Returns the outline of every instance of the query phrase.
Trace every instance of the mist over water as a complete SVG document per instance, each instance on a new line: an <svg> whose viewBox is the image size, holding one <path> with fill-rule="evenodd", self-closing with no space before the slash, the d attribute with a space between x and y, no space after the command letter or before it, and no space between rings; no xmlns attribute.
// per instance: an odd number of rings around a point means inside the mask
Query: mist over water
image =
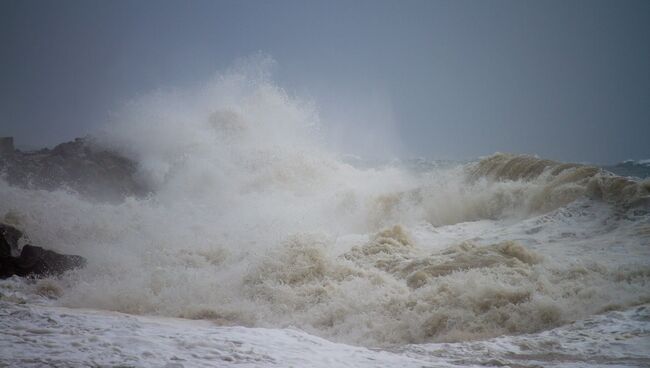
<svg viewBox="0 0 650 368"><path fill-rule="evenodd" d="M192 88L163 90L139 97L120 110L96 138L96 145L121 153L138 164L137 178L152 189L148 197L128 197L118 204L97 202L66 190L46 191L22 189L0 181L0 216L24 229L32 241L62 252L78 254L88 258L87 267L51 281L48 287L58 290L58 305L212 320L220 324L283 328L292 326L335 341L370 346L384 346L437 341L459 341L544 330L595 314L650 302L649 277L650 218L648 214L649 182L619 177L595 167L559 163L534 157L498 154L470 163L412 167L401 161L378 165L353 164L344 153L329 149L315 104L291 95L272 82L270 57L252 57ZM358 136L359 144L367 147L364 136Z"/></svg>

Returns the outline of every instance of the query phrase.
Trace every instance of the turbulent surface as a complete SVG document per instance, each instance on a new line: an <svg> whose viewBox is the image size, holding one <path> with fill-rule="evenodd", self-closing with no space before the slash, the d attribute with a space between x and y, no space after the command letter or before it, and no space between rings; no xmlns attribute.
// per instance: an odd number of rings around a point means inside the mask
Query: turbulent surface
<svg viewBox="0 0 650 368"><path fill-rule="evenodd" d="M292 329L269 329L234 327L218 327L209 322L125 315L116 313L76 309L30 306L0 302L0 324L3 332L0 336L0 366L15 367L93 367L124 366L177 368L182 367L415 367L466 367L470 366L493 367L641 367L650 365L650 306L646 305L624 312L610 312L542 333L470 342L416 345L407 345L391 351L374 350L335 343Z"/></svg>
<svg viewBox="0 0 650 368"><path fill-rule="evenodd" d="M0 282L6 313L17 313L6 321L8 328L59 317L62 332L68 324L106 336L123 336L131 323L142 327L143 334L174 334L176 341L199 341L213 329L218 336L193 358L218 359L234 357L252 366L280 364L288 355L267 352L277 347L269 342L258 354L241 352L276 335L284 337L276 349L302 349L312 341L320 352L332 349L373 359L403 359L404 365L448 361L466 365L481 361L484 351L497 345L495 359L535 360L548 351L563 363L645 365L648 357L629 353L627 344L590 360L588 343L572 352L532 342L528 353L520 342L554 340L558 347L582 328L573 321L597 321L589 331L597 341L623 315L619 328L636 332L627 340L632 347L643 343L648 330L634 325L648 316L640 306L650 303L650 181L618 176L598 167L554 162L524 155L497 154L469 163L415 161L367 164L337 155L320 142L315 108L275 87L256 63L230 71L195 89L157 92L129 104L94 144L135 162L133 177L152 191L147 196L127 196L118 202L100 202L65 187L45 190L0 181L0 214L2 221L20 227L34 242L63 253L78 254L88 259L87 268L37 282L13 279ZM100 355L80 349L94 342L78 340L76 363L155 365L163 361L175 363L162 339L148 349L150 356L115 342L121 337L109 337ZM75 308L90 308L131 314L209 320L212 324L197 325L197 335L179 336L176 328L187 321L160 328L159 321L102 312L74 312ZM13 347L22 336L37 343L46 341L49 334L3 332L4 350ZM241 335L245 348L225 342L225 334ZM335 343L390 349L390 354ZM466 363L458 363L465 350L477 348ZM67 359L69 353L56 346L44 347ZM106 323L115 327L104 330L94 325ZM349 365L374 364L350 359ZM444 354L435 353L441 345L450 350ZM27 364L29 351L20 357ZM508 357L509 349L521 355ZM68 320L60 314L79 316Z"/></svg>

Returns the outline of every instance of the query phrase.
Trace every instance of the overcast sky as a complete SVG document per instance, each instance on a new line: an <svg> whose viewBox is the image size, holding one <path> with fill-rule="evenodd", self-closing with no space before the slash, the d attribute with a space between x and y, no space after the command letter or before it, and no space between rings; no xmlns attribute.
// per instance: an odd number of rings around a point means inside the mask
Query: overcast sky
<svg viewBox="0 0 650 368"><path fill-rule="evenodd" d="M290 93L313 99L320 109L323 124L341 139L342 145L353 150L355 141L363 140L364 146L381 145L370 132L378 131L401 143L400 155L463 159L500 152L532 153L560 160L603 163L650 157L650 1L322 1L1 1L0 13L0 135L14 135L18 145L33 147L57 143L89 132L109 119L109 113L131 98L156 88L195 83L230 65L236 60L262 51L277 60L276 82Z"/></svg>

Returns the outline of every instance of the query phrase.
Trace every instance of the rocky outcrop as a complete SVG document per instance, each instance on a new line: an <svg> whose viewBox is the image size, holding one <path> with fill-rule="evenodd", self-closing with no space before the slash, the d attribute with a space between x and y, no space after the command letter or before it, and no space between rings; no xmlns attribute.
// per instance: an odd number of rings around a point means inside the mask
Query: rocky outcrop
<svg viewBox="0 0 650 368"><path fill-rule="evenodd" d="M63 188L74 191L85 197L101 201L119 201L127 196L142 196L148 192L146 186L136 179L136 163L114 152L99 147L87 138L78 138L73 141L60 144L52 149L43 149L36 151L24 152L17 150L0 154L0 174L9 184L29 189L36 189L53 190Z"/></svg>
<svg viewBox="0 0 650 368"><path fill-rule="evenodd" d="M83 257L75 255L64 255L40 247L27 244L20 248L19 241L23 235L19 230L11 226L0 223L0 278L7 278L15 275L23 277L43 277L55 275L59 275L69 270L85 266L86 261Z"/></svg>
<svg viewBox="0 0 650 368"><path fill-rule="evenodd" d="M17 256L18 249L19 247L18 243L21 237L22 237L22 233L14 227L0 223L0 258L4 258L8 257Z"/></svg>
<svg viewBox="0 0 650 368"><path fill-rule="evenodd" d="M13 139L13 137L0 137L0 155L12 155L15 151Z"/></svg>

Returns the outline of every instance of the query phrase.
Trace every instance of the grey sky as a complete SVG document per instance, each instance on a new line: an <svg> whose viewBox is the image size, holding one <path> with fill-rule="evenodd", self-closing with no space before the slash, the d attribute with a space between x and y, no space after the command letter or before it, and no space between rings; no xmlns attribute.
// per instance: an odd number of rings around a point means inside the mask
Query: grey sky
<svg viewBox="0 0 650 368"><path fill-rule="evenodd" d="M629 158L650 158L650 1L174 1L0 1L0 135L12 135L25 146L51 145L86 133L108 120L110 112L132 97L152 89L197 82L230 65L236 59L262 51L278 61L276 81L289 92L314 99L320 107L322 120L345 149L378 152L386 140L400 141L399 155L435 158L470 158L498 151L534 153L551 158L574 161L613 162Z"/></svg>

